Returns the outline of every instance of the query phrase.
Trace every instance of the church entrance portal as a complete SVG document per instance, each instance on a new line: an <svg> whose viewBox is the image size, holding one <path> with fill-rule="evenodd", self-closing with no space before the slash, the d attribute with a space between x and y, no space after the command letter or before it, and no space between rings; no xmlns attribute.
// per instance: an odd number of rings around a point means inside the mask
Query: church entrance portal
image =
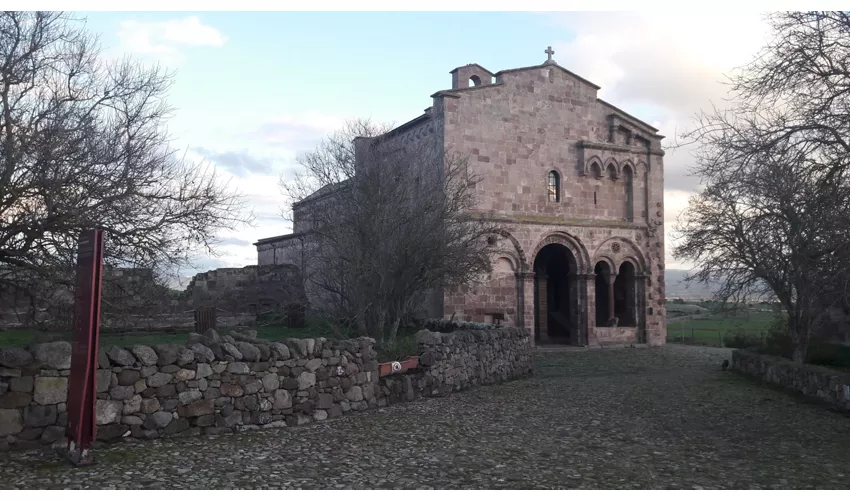
<svg viewBox="0 0 850 500"><path fill-rule="evenodd" d="M575 257L569 249L559 244L549 244L541 249L534 260L535 285L534 289L535 333L536 342L544 343L581 344L578 325L578 296L577 265Z"/></svg>

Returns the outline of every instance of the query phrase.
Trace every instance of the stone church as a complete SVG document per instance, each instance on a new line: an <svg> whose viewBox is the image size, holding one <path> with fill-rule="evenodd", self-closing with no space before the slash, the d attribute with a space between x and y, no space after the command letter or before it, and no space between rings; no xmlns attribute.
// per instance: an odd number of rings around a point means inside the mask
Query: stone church
<svg viewBox="0 0 850 500"><path fill-rule="evenodd" d="M662 137L655 128L596 96L600 87L556 64L548 47L546 61L539 65L492 72L475 63L451 70L452 88L432 94L433 103L422 115L396 128L389 134L402 142L435 135L446 149L467 153L470 168L483 179L476 186L477 212L490 216L503 229L487 241L496 248L496 256L488 284L438 292L427 314L436 317L519 326L528 329L536 344L556 343L588 346L643 343L660 346L666 340L664 263ZM294 242L302 238L297 211L293 234L257 241L258 265L293 263Z"/></svg>

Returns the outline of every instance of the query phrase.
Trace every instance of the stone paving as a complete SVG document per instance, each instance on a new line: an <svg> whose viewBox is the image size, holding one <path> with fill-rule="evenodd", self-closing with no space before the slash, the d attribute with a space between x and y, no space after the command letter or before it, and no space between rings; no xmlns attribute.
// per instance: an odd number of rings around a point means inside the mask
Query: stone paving
<svg viewBox="0 0 850 500"><path fill-rule="evenodd" d="M850 418L719 369L728 350L670 345L662 348L537 352L535 377L306 426L233 434L118 444L96 450L99 465L75 470L46 449L0 454L0 488L131 488L135 489L314 488L445 488L505 489L566 488L622 489L761 488L850 489Z"/></svg>

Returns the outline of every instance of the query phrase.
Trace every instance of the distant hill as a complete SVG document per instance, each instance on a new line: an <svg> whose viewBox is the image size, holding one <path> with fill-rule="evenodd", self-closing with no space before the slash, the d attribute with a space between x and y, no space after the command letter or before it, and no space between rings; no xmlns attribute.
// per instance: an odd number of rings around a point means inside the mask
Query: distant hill
<svg viewBox="0 0 850 500"><path fill-rule="evenodd" d="M665 294L667 298L681 298L687 300L695 300L710 299L719 287L713 284L707 286L695 283L685 285L684 280L691 272L679 269L665 269L665 282L666 290Z"/></svg>

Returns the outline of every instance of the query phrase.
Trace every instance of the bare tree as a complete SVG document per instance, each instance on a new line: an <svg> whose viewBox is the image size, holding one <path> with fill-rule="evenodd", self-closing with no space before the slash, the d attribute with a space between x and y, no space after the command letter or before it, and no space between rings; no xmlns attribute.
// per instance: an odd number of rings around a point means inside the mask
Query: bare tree
<svg viewBox="0 0 850 500"><path fill-rule="evenodd" d="M74 263L79 232L100 226L107 234L105 260L110 266L151 268L160 275L187 261L197 249L212 250L218 230L249 221L240 197L218 181L213 172L181 160L170 147L165 125L171 110L165 100L173 76L157 68L148 69L127 59L112 63L101 57L97 39L86 32L84 23L64 13L26 12L4 12L0 14L0 285L15 286L23 270L45 279L67 282L67 271Z"/></svg>
<svg viewBox="0 0 850 500"><path fill-rule="evenodd" d="M673 254L696 263L697 271L690 280L722 282L717 298L724 300L755 294L775 295L787 312L795 361L804 362L813 328L829 307L847 299L850 230L850 155L846 141L850 134L849 110L850 70L845 64L850 56L850 21L845 13L789 13L771 15L774 38L764 51L732 78L731 110L702 112L694 131L685 134L685 138L700 145L692 173L700 177L706 189L691 199L688 210L678 227L682 241Z"/></svg>
<svg viewBox="0 0 850 500"><path fill-rule="evenodd" d="M490 271L490 251L486 239L496 229L491 224L473 216L469 210L474 206L473 192L476 180L469 175L465 156L442 150L432 134L415 142L401 143L387 127L377 126L364 120L351 123L322 143L316 151L299 158L304 171L292 181L282 181L283 190L292 201L290 217L294 220L296 232L308 231L311 235L307 278L319 292L320 302L337 316L349 320L359 333L375 335L381 343L393 343L402 319L412 311L429 291L471 282Z"/></svg>

